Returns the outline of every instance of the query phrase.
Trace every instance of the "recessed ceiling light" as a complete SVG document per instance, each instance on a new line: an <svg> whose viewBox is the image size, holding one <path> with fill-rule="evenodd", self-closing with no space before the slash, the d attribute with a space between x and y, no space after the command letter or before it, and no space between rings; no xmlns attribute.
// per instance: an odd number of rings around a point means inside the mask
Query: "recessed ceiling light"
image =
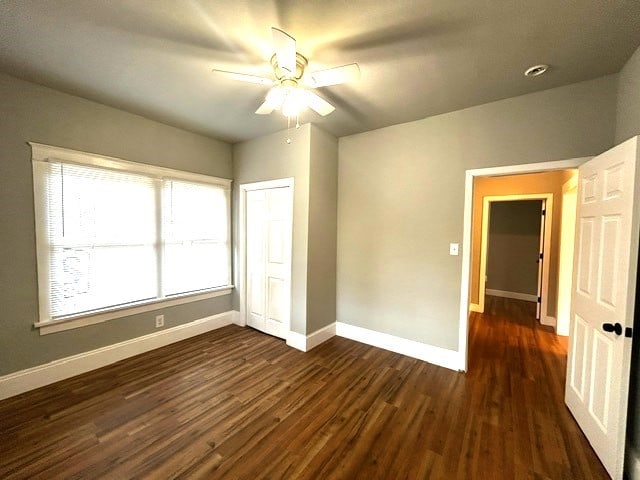
<svg viewBox="0 0 640 480"><path fill-rule="evenodd" d="M541 65L536 65L528 68L524 73L525 76L530 77L536 77L541 75L545 73L549 68L549 66L544 64L539 64Z"/></svg>

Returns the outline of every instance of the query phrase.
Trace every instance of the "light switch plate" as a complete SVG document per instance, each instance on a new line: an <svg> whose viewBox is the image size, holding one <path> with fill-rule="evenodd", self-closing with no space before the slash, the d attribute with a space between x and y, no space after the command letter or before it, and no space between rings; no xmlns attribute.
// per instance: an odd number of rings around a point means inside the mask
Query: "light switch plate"
<svg viewBox="0 0 640 480"><path fill-rule="evenodd" d="M450 243L450 255L455 256L459 255L459 244L457 243Z"/></svg>

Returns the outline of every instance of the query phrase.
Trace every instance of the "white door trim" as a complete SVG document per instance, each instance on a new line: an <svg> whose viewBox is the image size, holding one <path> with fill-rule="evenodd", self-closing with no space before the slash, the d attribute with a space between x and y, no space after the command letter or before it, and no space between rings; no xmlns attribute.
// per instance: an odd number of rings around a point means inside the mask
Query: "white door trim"
<svg viewBox="0 0 640 480"><path fill-rule="evenodd" d="M485 196L483 200L480 263L479 290L479 311L484 313L486 288L486 274L490 210L489 209L490 204L494 202L536 200L546 200L545 210L546 208L543 247L544 255L542 261L542 296L540 320L542 324L546 325L555 326L555 318L547 315L550 252L550 248L552 228L553 194L549 193L543 193L541 194L523 194L492 196Z"/></svg>
<svg viewBox="0 0 640 480"><path fill-rule="evenodd" d="M569 337L571 297L573 276L573 259L575 239L575 228L577 209L577 193L578 173L570 179L562 186L562 201L559 262L558 277L558 291L556 319L556 334Z"/></svg>
<svg viewBox="0 0 640 480"><path fill-rule="evenodd" d="M473 185L475 177L508 175L542 172L556 170L572 169L591 159L593 157L583 157L564 160L527 164L467 170L465 174L465 189L463 223L462 268L460 304L459 333L459 370L467 371L468 353L469 306L471 267L471 243L473 196Z"/></svg>
<svg viewBox="0 0 640 480"><path fill-rule="evenodd" d="M246 298L246 216L246 195L248 191L262 190L276 188L283 188L290 187L292 190L292 203L295 194L293 177L287 178L265 181L242 184L239 185L239 198L238 219L239 223L238 236L239 253L238 258L238 283L240 318L240 325L247 325ZM287 327L287 331L291 331L291 318ZM293 251L293 238L291 243Z"/></svg>

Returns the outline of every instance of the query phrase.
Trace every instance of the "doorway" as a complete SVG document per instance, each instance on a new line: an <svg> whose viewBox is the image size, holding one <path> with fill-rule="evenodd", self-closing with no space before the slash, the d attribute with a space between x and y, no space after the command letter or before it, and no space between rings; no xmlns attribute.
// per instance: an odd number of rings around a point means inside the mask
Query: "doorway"
<svg viewBox="0 0 640 480"><path fill-rule="evenodd" d="M576 169L554 169L549 171L520 173L512 175L479 175L473 178L471 246L471 269L469 298L471 311L483 313L486 277L486 245L489 205L504 201L545 200L545 215L538 216L539 223L544 226L544 235L539 238L543 241L538 252L538 256L542 253L542 258L534 258L531 268L538 266L540 284L537 292L532 292L526 300L537 302L540 296L540 302L536 307L541 324L557 328L559 295L570 295L570 290L559 289L559 281L561 252L560 245L564 221L575 222L575 215L568 215L567 209L563 209L563 184L577 175ZM569 268L564 270L570 283L571 276L572 258L568 258ZM518 272L509 272L516 276ZM564 232L567 239L568 234Z"/></svg>
<svg viewBox="0 0 640 480"><path fill-rule="evenodd" d="M639 137L634 137L591 159L574 159L567 161L466 171L464 231L463 256L463 279L461 283L460 354L466 368L470 276L471 214L474 177L506 175L526 171L542 171L579 167L574 247L574 270L572 288L570 333L565 382L565 403L609 474L617 480L623 478L631 347L633 334L634 302L636 283L640 213L637 202L640 182L639 153Z"/></svg>
<svg viewBox="0 0 640 480"><path fill-rule="evenodd" d="M501 167L497 167L469 170L465 171L465 187L462 256L462 276L460 296L459 339L458 351L460 352L459 367L460 371L468 371L468 345L469 311L478 311L479 307L476 300L471 303L472 263L472 243L473 225L480 223L481 215L481 207L474 211L474 190L475 179L486 177L490 178L512 175L530 174L558 170L576 169L592 157L582 157L567 160Z"/></svg>
<svg viewBox="0 0 640 480"><path fill-rule="evenodd" d="M549 193L494 196L485 196L483 200L480 261L479 290L479 311L484 313L485 296L490 295L536 302L536 318L544 325L555 326L555 319L547 314L548 310L549 277L550 273L550 257L553 220L553 195Z"/></svg>
<svg viewBox="0 0 640 480"><path fill-rule="evenodd" d="M241 279L243 287L240 301L241 319L246 325L268 334L284 339L288 336L290 329L293 196L293 179L284 179L280 180L240 185L240 209Z"/></svg>

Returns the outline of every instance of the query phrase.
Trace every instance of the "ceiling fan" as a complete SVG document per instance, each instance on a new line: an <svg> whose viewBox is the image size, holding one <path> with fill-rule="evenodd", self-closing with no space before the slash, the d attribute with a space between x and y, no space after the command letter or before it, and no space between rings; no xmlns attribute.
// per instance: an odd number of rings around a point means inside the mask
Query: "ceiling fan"
<svg viewBox="0 0 640 480"><path fill-rule="evenodd" d="M360 71L358 65L354 63L324 70L308 73L304 72L308 64L308 59L296 51L296 40L291 36L278 28L272 27L272 37L275 52L270 60L274 75L274 79L265 77L214 69L212 71L238 81L270 86L264 102L254 113L264 115L269 114L278 109L287 117L298 116L300 112L306 108L310 108L324 117L334 111L335 107L315 93L309 89L340 84L359 79Z"/></svg>

